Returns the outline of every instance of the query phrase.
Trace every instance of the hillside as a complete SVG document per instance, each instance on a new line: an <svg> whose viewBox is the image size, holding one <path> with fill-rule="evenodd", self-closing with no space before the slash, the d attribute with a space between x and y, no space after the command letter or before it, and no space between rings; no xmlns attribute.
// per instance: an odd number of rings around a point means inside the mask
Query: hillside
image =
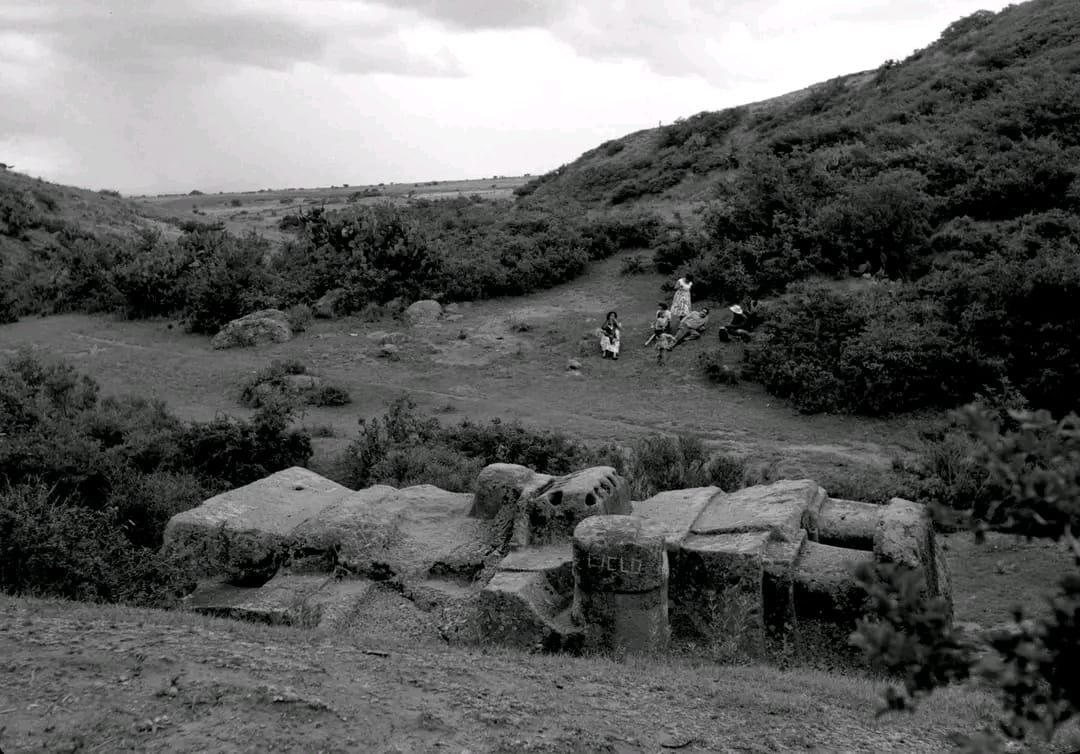
<svg viewBox="0 0 1080 754"><path fill-rule="evenodd" d="M660 128L644 130L602 144L571 163L535 179L517 192L534 203L575 203L587 208L627 204L666 209L688 209L714 198L750 167L747 159L757 151L774 156L814 155L827 171L873 173L900 166L916 169L945 188L963 179L955 162L1022 145L1028 157L1056 163L1045 178L1043 204L1059 202L1077 171L1076 153L1063 153L1080 141L1080 40L1080 5L1070 0L1031 0L996 13L981 11L951 24L934 43L901 61L884 61L879 69L843 76L775 99L717 112L703 112ZM1033 200L1010 194L1001 200L1016 201L1019 210Z"/></svg>

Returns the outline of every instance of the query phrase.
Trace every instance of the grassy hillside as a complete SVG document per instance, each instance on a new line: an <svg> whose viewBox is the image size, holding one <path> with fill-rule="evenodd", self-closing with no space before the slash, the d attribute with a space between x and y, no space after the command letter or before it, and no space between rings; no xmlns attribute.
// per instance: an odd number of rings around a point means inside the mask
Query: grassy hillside
<svg viewBox="0 0 1080 754"><path fill-rule="evenodd" d="M1034 0L994 13L980 11L949 26L936 41L902 61L885 61L879 69L844 76L775 99L718 112L703 112L660 128L643 130L600 145L574 161L528 183L516 192L534 202L557 201L592 206L631 203L672 207L689 207L721 195L740 173L754 166L746 159L757 152L783 157L799 153L816 155L827 170L875 172L898 166L918 167L922 155L935 158L941 175L933 176L930 164L921 165L930 180L937 178L942 189L962 178L949 163L958 159L984 157L988 148L1020 144L1029 162L1054 163L1044 182L1046 197L1002 196L1015 202L1015 210L1060 203L1076 172L1075 154L1064 154L1080 140L1080 36L1080 4L1067 0Z"/></svg>

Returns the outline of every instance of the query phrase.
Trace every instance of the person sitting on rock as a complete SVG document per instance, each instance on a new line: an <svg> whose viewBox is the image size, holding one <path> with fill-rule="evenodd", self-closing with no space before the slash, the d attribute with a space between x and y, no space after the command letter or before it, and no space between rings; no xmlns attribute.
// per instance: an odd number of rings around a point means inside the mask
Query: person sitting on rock
<svg viewBox="0 0 1080 754"><path fill-rule="evenodd" d="M600 345L603 359L610 355L612 359L617 360L620 348L621 332L621 326L617 318L617 313L613 311L609 312L601 329Z"/></svg>
<svg viewBox="0 0 1080 754"><path fill-rule="evenodd" d="M681 343L685 340L689 340L700 338L708 323L709 308L703 308L699 310L692 311L683 318L676 333L673 346Z"/></svg>

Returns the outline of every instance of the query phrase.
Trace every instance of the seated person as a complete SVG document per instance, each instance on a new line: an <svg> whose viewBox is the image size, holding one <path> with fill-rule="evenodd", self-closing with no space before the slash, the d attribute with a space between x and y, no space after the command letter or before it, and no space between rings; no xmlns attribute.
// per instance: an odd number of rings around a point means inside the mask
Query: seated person
<svg viewBox="0 0 1080 754"><path fill-rule="evenodd" d="M732 315L730 322L720 327L718 331L718 336L721 341L730 341L732 336L737 337L744 341L750 340L750 319L739 304L728 307Z"/></svg>
<svg viewBox="0 0 1080 754"><path fill-rule="evenodd" d="M613 311L608 313L601 331L600 345L603 359L609 356L613 359L617 361L620 350L621 332L621 326L618 320L616 312Z"/></svg>
<svg viewBox="0 0 1080 754"><path fill-rule="evenodd" d="M709 308L703 308L699 310L692 311L683 318L676 333L675 337L674 346L688 339L695 339L700 338L708 323Z"/></svg>

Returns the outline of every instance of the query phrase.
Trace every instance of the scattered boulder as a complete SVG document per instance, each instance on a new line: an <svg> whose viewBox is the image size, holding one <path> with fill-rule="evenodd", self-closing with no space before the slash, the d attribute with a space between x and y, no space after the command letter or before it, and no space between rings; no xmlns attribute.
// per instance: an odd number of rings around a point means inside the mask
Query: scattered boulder
<svg viewBox="0 0 1080 754"><path fill-rule="evenodd" d="M436 301L429 299L414 302L404 312L404 318L410 325L414 326L434 323L440 318L443 312L442 306Z"/></svg>
<svg viewBox="0 0 1080 754"><path fill-rule="evenodd" d="M313 308L314 317L325 319L332 319L338 314L340 303L345 293L344 289L339 288L328 291L315 302Z"/></svg>
<svg viewBox="0 0 1080 754"><path fill-rule="evenodd" d="M267 309L254 312L227 323L223 329L212 338L211 347L217 350L238 347L250 347L285 342L292 338L293 332L285 313L276 309Z"/></svg>
<svg viewBox="0 0 1080 754"><path fill-rule="evenodd" d="M580 360L574 358L570 358L568 362L567 367L568 370L576 371L582 369L582 364Z"/></svg>
<svg viewBox="0 0 1080 754"><path fill-rule="evenodd" d="M367 335L367 339L375 341L381 345L389 344L400 345L406 341L408 337L405 333L398 331L387 332L379 330L371 333Z"/></svg>
<svg viewBox="0 0 1080 754"><path fill-rule="evenodd" d="M391 360L398 360L400 357L401 348L393 343L385 343L380 347L379 356Z"/></svg>

